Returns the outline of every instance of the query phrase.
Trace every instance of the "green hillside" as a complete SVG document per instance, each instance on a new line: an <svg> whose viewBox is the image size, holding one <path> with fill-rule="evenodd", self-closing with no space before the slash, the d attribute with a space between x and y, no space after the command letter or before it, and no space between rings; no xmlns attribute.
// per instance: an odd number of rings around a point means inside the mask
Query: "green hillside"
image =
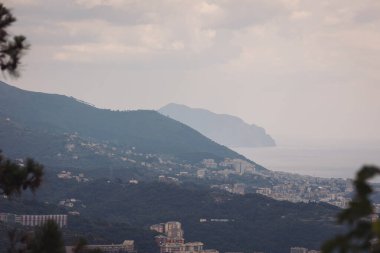
<svg viewBox="0 0 380 253"><path fill-rule="evenodd" d="M34 141L38 142L38 149L56 149L61 147L54 147L55 143L60 139L63 134L77 134L83 138L89 138L98 142L106 142L130 148L134 147L139 152L171 155L177 158L194 162L207 158L221 159L227 157L234 158L242 156L227 148L212 141L191 128L179 122L164 116L155 111L144 110L130 111L115 111L100 109L79 101L74 98L60 95L47 94L22 90L0 82L0 121L8 121L17 127L17 134L7 136L9 129L0 129L3 134L2 138L5 138L0 148L7 150L9 143L14 143L25 137L30 139L28 146L19 146L20 153L26 150L35 148ZM50 143L47 147L45 142ZM39 140L41 135L43 140Z"/></svg>
<svg viewBox="0 0 380 253"><path fill-rule="evenodd" d="M229 251L242 251L246 252L261 251L277 253L287 252L291 246L301 246L317 250L322 242L337 232L339 228L335 225L334 218L339 208L325 204L309 203L300 203L296 204L284 201L278 201L254 194L248 194L244 196L234 195L193 184L175 185L153 182L140 183L136 185L116 181L110 182L105 179L98 179L88 183L77 183L51 178L47 180L60 181L47 183L37 192L37 196L29 198L35 201L57 203L62 199L73 198L80 200L80 204L66 210L76 210L81 213L81 219L72 219L70 231L84 233L91 239L101 238L105 242L114 242L112 238L134 237L127 230L121 228L126 224L129 228L148 229L151 224L175 220L181 222L185 231L185 240L190 241L203 241L207 248L216 248L222 252ZM24 206L26 212L43 213L40 206L31 207L32 203ZM14 203L8 202L9 207L5 209L10 212L14 210L21 214L23 210L18 206L13 207ZM229 222L210 222L211 219L229 219ZM111 229L114 233L112 237L106 235ZM210 221L201 223L199 219L206 219ZM114 227L121 223L119 230ZM140 238L141 232L135 235ZM6 203L0 201L0 206ZM87 219L85 223L82 218Z"/></svg>

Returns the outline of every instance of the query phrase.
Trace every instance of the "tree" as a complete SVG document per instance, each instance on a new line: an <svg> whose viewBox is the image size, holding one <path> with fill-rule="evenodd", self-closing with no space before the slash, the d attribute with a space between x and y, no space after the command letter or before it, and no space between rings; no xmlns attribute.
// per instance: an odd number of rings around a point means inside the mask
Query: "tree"
<svg viewBox="0 0 380 253"><path fill-rule="evenodd" d="M21 166L3 157L0 149L0 194L4 194L8 196L15 194L20 194L22 189L23 190L28 188L34 192L40 185L43 173L43 166L35 162L31 159L26 159L26 166ZM11 36L7 30L10 25L16 21L16 19L12 14L10 10L0 3L0 68L3 73L6 72L13 77L18 77L19 73L18 68L20 64L20 59L23 55L30 45L26 41L26 39L24 35Z"/></svg>
<svg viewBox="0 0 380 253"><path fill-rule="evenodd" d="M3 73L6 72L13 77L17 77L20 75L18 69L21 62L20 61L21 57L25 54L25 52L30 46L28 42L26 41L26 37L22 35L11 36L7 30L12 23L16 21L16 18L12 14L10 10L0 3L0 68Z"/></svg>
<svg viewBox="0 0 380 253"><path fill-rule="evenodd" d="M348 208L343 210L338 216L338 223L348 225L348 232L344 234L336 236L336 237L324 243L322 250L323 253L332 253L336 252L343 253L357 253L361 252L380 253L380 223L379 219L373 216L374 212L372 203L370 199L370 196L373 191L368 181L375 176L380 174L380 169L373 166L364 166L357 174L353 183L355 188L355 195L350 203Z"/></svg>
<svg viewBox="0 0 380 253"><path fill-rule="evenodd" d="M33 193L40 185L42 180L43 172L43 166L31 159L27 158L25 165L21 165L11 161L12 160L7 159L2 155L0 149L0 194L4 194L9 197L13 195L20 195L22 190L30 189ZM28 243L29 237L29 233L15 229L14 229L10 231L9 230L8 234L10 246L7 252L10 253L21 253L26 252L26 246Z"/></svg>
<svg viewBox="0 0 380 253"><path fill-rule="evenodd" d="M7 196L11 196L15 194L20 195L22 190L30 189L33 192L40 186L43 174L43 166L30 158L26 159L25 165L21 165L11 161L3 156L0 149L0 194L4 194ZM13 230L9 232L10 246L8 253L18 252L43 253L65 253L64 243L62 238L62 234L57 224L54 221L50 220L35 231L34 236L29 236L30 234ZM20 60L26 51L30 46L23 35L11 36L7 29L16 19L12 14L10 10L0 3L0 68L3 73L6 72L13 77L18 77L19 73L18 69L20 65Z"/></svg>
<svg viewBox="0 0 380 253"><path fill-rule="evenodd" d="M63 242L62 234L57 224L53 220L49 220L40 227L36 229L35 234L33 238L29 243L27 252L34 253L65 253L64 240Z"/></svg>
<svg viewBox="0 0 380 253"><path fill-rule="evenodd" d="M9 243L10 245L7 251L7 253L21 253L26 252L27 248L27 244L30 238L29 234L19 230L20 229L13 229L8 232Z"/></svg>
<svg viewBox="0 0 380 253"><path fill-rule="evenodd" d="M2 154L0 149L0 194L4 194L7 196L11 196L16 194L20 195L22 190L30 189L33 193L40 185L42 180L43 172L43 166L30 158L26 159L25 165L20 165L10 160L5 158Z"/></svg>

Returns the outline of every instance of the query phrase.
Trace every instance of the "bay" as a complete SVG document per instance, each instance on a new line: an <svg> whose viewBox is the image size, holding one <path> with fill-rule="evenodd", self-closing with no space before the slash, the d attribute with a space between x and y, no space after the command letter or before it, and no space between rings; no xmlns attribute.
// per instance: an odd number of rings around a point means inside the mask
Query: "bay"
<svg viewBox="0 0 380 253"><path fill-rule="evenodd" d="M265 167L271 170L278 171L328 178L353 178L357 170L364 164L376 165L380 165L380 145L365 145L361 144L359 145L301 145L283 145L275 147L257 148L251 148L233 147L232 149Z"/></svg>

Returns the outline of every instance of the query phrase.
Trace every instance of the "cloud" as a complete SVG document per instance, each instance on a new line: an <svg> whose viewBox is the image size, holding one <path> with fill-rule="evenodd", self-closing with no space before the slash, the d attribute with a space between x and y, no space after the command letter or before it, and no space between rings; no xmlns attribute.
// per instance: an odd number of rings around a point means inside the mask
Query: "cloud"
<svg viewBox="0 0 380 253"><path fill-rule="evenodd" d="M354 17L354 21L360 23L371 23L379 20L380 18L380 5L377 6L376 5L374 9L373 5L371 8L367 8L357 11Z"/></svg>
<svg viewBox="0 0 380 253"><path fill-rule="evenodd" d="M6 0L2 2L7 6L22 6L37 5L41 3L41 1L39 0L10 0L12 1L8 0Z"/></svg>
<svg viewBox="0 0 380 253"><path fill-rule="evenodd" d="M93 56L96 58L102 55L108 58L113 58L118 61L124 57L129 60L129 54L138 55L140 54L145 56L150 53L154 56L157 52L166 55L175 52L186 50L186 55L190 52L200 52L206 48L211 47L216 34L214 30L209 29L205 30L198 27L193 28L178 34L172 29L160 24L150 24L126 26L115 25L109 22L102 20L83 20L85 21L65 22L59 23L60 31L64 31L64 35L75 38L79 36L88 38L92 38L91 41L76 42L72 44L68 43L61 46L60 52L56 52L59 57L53 57L56 59L70 60L75 61L77 58L80 62L87 58L89 62Z"/></svg>
<svg viewBox="0 0 380 253"><path fill-rule="evenodd" d="M312 15L311 12L305 11L295 11L291 13L290 19L295 20L300 20L310 17Z"/></svg>
<svg viewBox="0 0 380 253"><path fill-rule="evenodd" d="M131 47L127 46L123 44L109 43L90 43L86 44L71 45L64 46L62 50L54 54L54 59L65 61L69 61L89 63L98 63L107 62L110 57L113 57L116 62L117 60L117 56L124 58L127 54L127 57L131 57L131 55L147 53L145 48ZM109 57L103 57L107 54Z"/></svg>
<svg viewBox="0 0 380 253"><path fill-rule="evenodd" d="M5 5L13 9L18 20L12 28L13 33L26 35L33 46L25 59L31 70L28 79L36 84L43 83L71 83L80 82L84 85L96 83L101 86L101 80L111 85L127 82L140 85L127 87L141 96L123 98L124 94L111 93L110 97L117 96L119 100L106 100L101 92L97 95L96 90L92 90L93 97L87 97L92 102L116 107L120 103L145 101L149 108L162 105L164 100L177 98L177 102L188 101L190 105L214 108L224 108L226 113L231 107L241 108L241 115L254 122L258 119L270 128L281 131L282 122L275 117L283 119L287 117L297 123L297 114L308 115L307 111L293 101L312 101L317 104L324 94L329 93L329 86L333 87L328 98L341 97L345 101L354 101L354 95L368 89L367 94L374 94L379 90L380 34L380 2L372 0L355 1L351 0L320 1L281 0L66 0L33 1L29 0L6 0ZM340 109L334 109L335 104L329 104L320 116L315 110L315 120L310 120L310 125L320 126L323 121L323 113L339 118ZM146 96L146 90L153 88L158 93L162 87L163 96ZM70 89L58 88L67 94L74 95ZM50 70L54 75L46 71L34 71L36 67ZM368 104L363 95L359 100L364 104ZM107 72L112 72L112 77L107 76ZM84 94L89 88L82 88ZM274 104L269 108L268 101ZM367 110L373 112L373 106Z"/></svg>
<svg viewBox="0 0 380 253"><path fill-rule="evenodd" d="M106 6L119 7L124 5L132 1L118 0L75 0L75 3L79 5L81 5L87 8L91 8L99 6Z"/></svg>
<svg viewBox="0 0 380 253"><path fill-rule="evenodd" d="M100 57L110 62L129 62L133 60L140 63L167 61L175 67L183 61L194 60L197 65L201 60L208 64L221 64L239 66L244 70L251 64L259 64L258 68L284 66L281 71L288 69L287 62L291 61L293 68L318 68L325 69L333 65L338 67L345 58L354 57L364 60L359 56L350 55L362 48L370 48L377 53L377 47L370 41L376 41L379 36L369 25L378 22L376 8L355 4L346 4L342 1L332 3L306 2L295 0L230 0L208 1L204 0L182 1L164 0L160 1L152 0L143 1L99 0L51 1L44 5L37 1L17 0L16 4L25 3L35 3L35 7L25 6L17 9L28 22L17 29L30 36L31 40L53 48L51 58L57 60L87 62L99 62ZM363 40L353 40L354 37L362 34ZM43 16L42 20L36 17Z"/></svg>

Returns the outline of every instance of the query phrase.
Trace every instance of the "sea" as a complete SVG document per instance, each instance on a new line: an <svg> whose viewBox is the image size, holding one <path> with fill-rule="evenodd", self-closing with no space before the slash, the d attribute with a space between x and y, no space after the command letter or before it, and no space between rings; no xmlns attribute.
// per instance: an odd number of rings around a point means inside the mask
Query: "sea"
<svg viewBox="0 0 380 253"><path fill-rule="evenodd" d="M357 142L359 143L327 144L281 144L275 147L255 148L232 147L232 149L268 169L275 171L280 171L326 178L353 178L358 170L364 165L375 165L380 166L380 142L373 142L369 143ZM375 181L379 181L378 177Z"/></svg>

